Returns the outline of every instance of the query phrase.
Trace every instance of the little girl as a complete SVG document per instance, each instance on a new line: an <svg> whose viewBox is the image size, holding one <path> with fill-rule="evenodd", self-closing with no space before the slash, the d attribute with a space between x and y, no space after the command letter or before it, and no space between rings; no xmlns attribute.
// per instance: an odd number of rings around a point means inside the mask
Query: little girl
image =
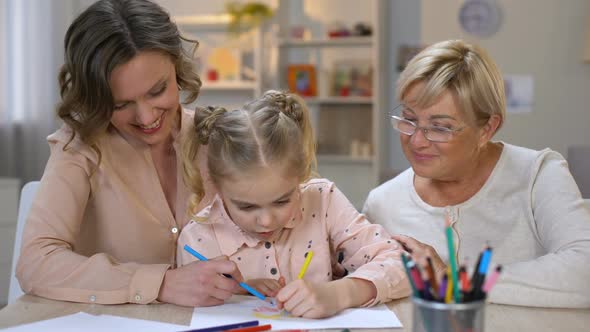
<svg viewBox="0 0 590 332"><path fill-rule="evenodd" d="M179 236L177 256L179 266L191 263L197 259L182 249L186 243L206 257L225 256L237 264L246 282L267 296L276 296L280 308L284 308L295 316L318 318L331 316L346 308L373 305L409 295L410 290L401 262L401 248L380 225L369 223L330 181L323 179L310 179L315 165L315 144L308 109L297 95L268 90L261 98L246 105L244 109L231 111L219 108L197 110L194 119L195 131L188 133L184 154L184 170L186 182L196 194L192 202L198 202L203 194L203 181L200 177L195 157L200 147L207 144L209 177L219 192L212 203L201 211L193 211L192 219ZM303 279L297 277L309 251L313 251L313 257Z"/></svg>

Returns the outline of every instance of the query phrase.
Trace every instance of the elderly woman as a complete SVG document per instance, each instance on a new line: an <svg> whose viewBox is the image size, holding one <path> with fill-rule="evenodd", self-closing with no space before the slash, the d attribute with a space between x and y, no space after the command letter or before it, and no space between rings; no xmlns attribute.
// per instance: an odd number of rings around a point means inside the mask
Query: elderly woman
<svg viewBox="0 0 590 332"><path fill-rule="evenodd" d="M400 235L393 236L419 261L431 256L438 274L445 270L448 252L445 236L445 213L449 209L456 250L455 254L459 261L474 264L486 243L493 248L492 265L502 264L504 268L499 281L488 297L491 302L518 305L556 307L590 307L590 209L584 202L561 154L547 149L539 151L491 140L505 120L505 97L502 76L494 63L482 49L459 40L452 40L432 45L413 58L401 75L396 92L401 103L391 116L393 128L399 132L404 153L412 167L373 190L366 201L364 211L369 219Z"/></svg>

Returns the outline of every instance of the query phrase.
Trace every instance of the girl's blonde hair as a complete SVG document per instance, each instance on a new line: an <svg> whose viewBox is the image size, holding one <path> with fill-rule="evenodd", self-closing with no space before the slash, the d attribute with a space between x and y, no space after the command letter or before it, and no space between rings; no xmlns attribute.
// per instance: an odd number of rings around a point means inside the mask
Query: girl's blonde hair
<svg viewBox="0 0 590 332"><path fill-rule="evenodd" d="M240 110L228 111L223 108L210 107L196 110L194 118L194 130L188 131L183 150L183 170L185 182L195 195L191 199L190 211L194 214L197 204L204 195L204 186L196 160L200 146L207 145L207 165L210 177L217 187L222 179L228 179L260 167L285 167L289 175L297 176L302 182L313 176L316 168L315 143L309 112L303 100L295 94L269 90L262 97L247 104Z"/></svg>
<svg viewBox="0 0 590 332"><path fill-rule="evenodd" d="M504 121L506 114L504 82L499 70L493 61L484 50L476 46L460 40L449 40L434 44L423 50L412 59L401 74L397 84L397 100L405 100L410 89L417 83L425 83L425 86L413 103L421 107L427 107L433 104L443 92L449 91L455 95L459 104L460 111L475 122L479 126L483 126L493 114L499 115L502 121L498 130Z"/></svg>

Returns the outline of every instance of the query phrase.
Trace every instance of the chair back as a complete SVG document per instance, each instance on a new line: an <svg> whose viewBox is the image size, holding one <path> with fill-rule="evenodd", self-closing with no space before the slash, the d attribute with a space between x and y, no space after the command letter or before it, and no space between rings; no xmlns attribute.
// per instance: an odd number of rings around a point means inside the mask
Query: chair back
<svg viewBox="0 0 590 332"><path fill-rule="evenodd" d="M22 239L22 235L25 223L27 219L29 211L38 188L39 181L34 181L26 184L22 189L20 198L16 231L14 240L14 244L9 292L8 301L8 305L14 301L19 297L24 294L16 277L16 267L20 254Z"/></svg>

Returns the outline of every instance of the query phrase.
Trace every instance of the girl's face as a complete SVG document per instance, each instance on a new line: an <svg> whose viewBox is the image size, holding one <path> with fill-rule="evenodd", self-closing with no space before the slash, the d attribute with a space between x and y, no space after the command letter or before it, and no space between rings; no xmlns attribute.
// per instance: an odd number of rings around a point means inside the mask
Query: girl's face
<svg viewBox="0 0 590 332"><path fill-rule="evenodd" d="M286 224L300 213L300 200L299 179L295 176L284 176L281 167L266 167L261 169L223 180L218 184L218 189L228 214L235 224L247 233L262 240L271 240L277 238Z"/></svg>
<svg viewBox="0 0 590 332"><path fill-rule="evenodd" d="M149 145L156 145L167 142L179 116L179 94L176 79L175 67L169 56L155 51L141 52L129 61L116 67L111 74L110 85L115 107L111 120L111 124L124 135L131 136Z"/></svg>

